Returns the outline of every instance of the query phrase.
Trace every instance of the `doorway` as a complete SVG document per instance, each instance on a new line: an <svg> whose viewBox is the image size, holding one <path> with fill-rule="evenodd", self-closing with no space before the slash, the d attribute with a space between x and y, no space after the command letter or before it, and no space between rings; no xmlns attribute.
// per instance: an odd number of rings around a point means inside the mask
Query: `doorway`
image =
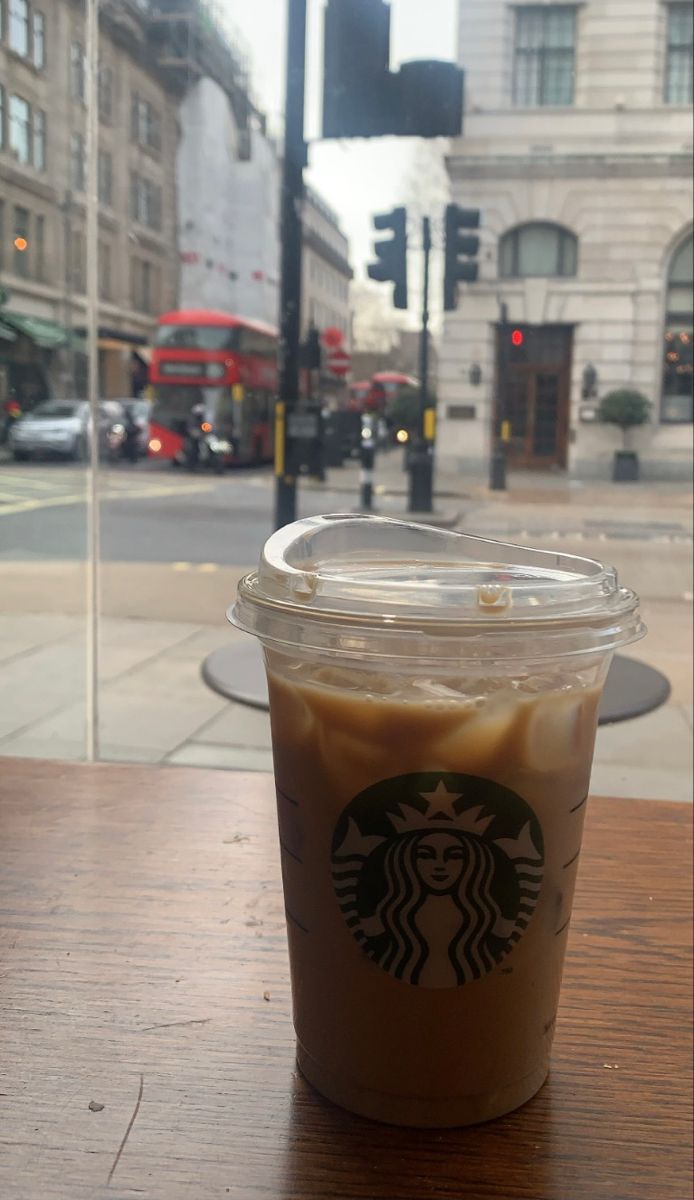
<svg viewBox="0 0 694 1200"><path fill-rule="evenodd" d="M497 381L494 426L496 435L500 433L503 420L509 423L508 461L511 466L528 469L566 468L567 463L573 328L568 326L505 326L497 326Z"/></svg>

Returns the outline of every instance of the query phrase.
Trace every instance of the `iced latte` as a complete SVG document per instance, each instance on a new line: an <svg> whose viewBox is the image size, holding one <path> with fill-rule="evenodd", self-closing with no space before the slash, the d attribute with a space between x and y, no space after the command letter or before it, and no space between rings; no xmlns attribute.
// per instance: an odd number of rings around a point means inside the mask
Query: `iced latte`
<svg viewBox="0 0 694 1200"><path fill-rule="evenodd" d="M321 1093L357 1113L393 1123L439 1126L481 1122L516 1108L539 1090L547 1074L587 796L600 692L614 644L641 633L635 601L601 565L379 519L343 517L303 521L270 539L258 574L243 582L233 618L262 637L267 660L281 849L299 1066Z"/></svg>

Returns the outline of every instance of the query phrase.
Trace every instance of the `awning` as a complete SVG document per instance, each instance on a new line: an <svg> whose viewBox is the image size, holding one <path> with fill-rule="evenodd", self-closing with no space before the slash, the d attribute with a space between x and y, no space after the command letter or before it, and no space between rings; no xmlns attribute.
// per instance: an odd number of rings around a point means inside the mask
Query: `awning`
<svg viewBox="0 0 694 1200"><path fill-rule="evenodd" d="M41 318L29 316L8 311L2 311L2 323L17 333L23 334L32 340L43 349L54 350L66 345L68 341L68 335L62 327L51 321Z"/></svg>
<svg viewBox="0 0 694 1200"><path fill-rule="evenodd" d="M3 323L2 319L0 317L0 340L11 342L16 341L17 333L12 329Z"/></svg>

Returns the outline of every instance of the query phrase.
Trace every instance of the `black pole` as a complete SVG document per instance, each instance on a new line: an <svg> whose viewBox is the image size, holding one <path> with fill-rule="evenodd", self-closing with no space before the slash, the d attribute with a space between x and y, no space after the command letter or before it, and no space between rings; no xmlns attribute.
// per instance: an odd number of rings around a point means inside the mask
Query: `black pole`
<svg viewBox="0 0 694 1200"><path fill-rule="evenodd" d="M292 460L292 415L298 403L299 391L299 356L301 307L302 205L304 194L303 169L306 163L306 146L304 137L305 48L306 44L306 0L288 0L284 150L281 198L281 256L279 382L275 418L275 471L276 475L275 528L278 529L296 519L296 471L299 465Z"/></svg>
<svg viewBox="0 0 694 1200"><path fill-rule="evenodd" d="M408 511L413 512L431 512L433 508L433 464L434 418L429 406L429 389L428 384L429 360L429 277L431 242L430 218L424 216L422 226L424 261L422 320L420 344L420 379L419 416L416 440L409 457L410 473Z"/></svg>
<svg viewBox="0 0 694 1200"><path fill-rule="evenodd" d="M360 510L366 512L373 512L373 488L375 457L375 423L362 424L362 442L360 450ZM364 433L368 430L372 436L365 438Z"/></svg>
<svg viewBox="0 0 694 1200"><path fill-rule="evenodd" d="M507 362L508 350L508 312L507 303L501 302L500 308L498 367L498 402L497 411L492 417L492 451L490 461L490 473L489 484L490 490L506 490L506 446L505 442L508 380Z"/></svg>

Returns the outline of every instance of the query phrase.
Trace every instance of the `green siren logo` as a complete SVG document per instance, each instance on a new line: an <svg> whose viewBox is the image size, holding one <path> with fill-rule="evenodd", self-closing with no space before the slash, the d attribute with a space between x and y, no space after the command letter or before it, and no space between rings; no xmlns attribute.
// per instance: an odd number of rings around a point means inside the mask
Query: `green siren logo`
<svg viewBox="0 0 694 1200"><path fill-rule="evenodd" d="M348 927L365 954L395 978L410 984L433 988L456 987L485 976L512 950L528 926L538 900L543 877L544 847L541 826L529 805L507 787L473 776L440 772L403 775L368 787L346 807L336 826L332 849L332 873L336 897Z"/></svg>

